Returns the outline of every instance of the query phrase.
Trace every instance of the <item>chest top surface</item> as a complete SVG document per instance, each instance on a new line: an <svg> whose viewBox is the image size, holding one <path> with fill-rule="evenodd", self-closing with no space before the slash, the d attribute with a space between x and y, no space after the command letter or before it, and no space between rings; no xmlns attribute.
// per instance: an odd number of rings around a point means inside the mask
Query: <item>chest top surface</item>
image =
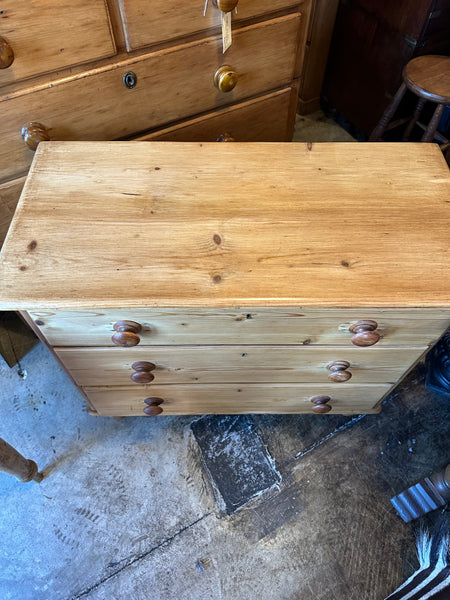
<svg viewBox="0 0 450 600"><path fill-rule="evenodd" d="M0 309L149 307L304 306L333 307L450 307L450 180L448 168L436 144L336 143L310 144L269 143L51 142L40 144L0 259Z"/></svg>

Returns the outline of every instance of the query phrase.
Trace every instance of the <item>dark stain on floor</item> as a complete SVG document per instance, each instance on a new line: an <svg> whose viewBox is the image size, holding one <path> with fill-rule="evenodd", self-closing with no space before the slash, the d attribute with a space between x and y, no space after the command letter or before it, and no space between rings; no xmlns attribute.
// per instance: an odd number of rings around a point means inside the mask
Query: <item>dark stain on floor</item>
<svg viewBox="0 0 450 600"><path fill-rule="evenodd" d="M257 426L251 417L246 415L228 416L215 416L209 415L196 420L191 424L191 428L202 453L204 463L225 504L227 514L231 514L237 509L259 493L273 486L281 481L280 475L274 467L273 462L259 434Z"/></svg>

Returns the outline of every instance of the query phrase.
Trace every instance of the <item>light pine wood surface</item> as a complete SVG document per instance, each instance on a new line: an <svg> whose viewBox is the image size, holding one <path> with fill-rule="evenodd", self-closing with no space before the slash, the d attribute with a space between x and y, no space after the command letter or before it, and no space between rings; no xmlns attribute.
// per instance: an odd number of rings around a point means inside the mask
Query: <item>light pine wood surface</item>
<svg viewBox="0 0 450 600"><path fill-rule="evenodd" d="M0 308L22 309L54 351L99 415L139 415L154 397L157 404L146 409L153 414L307 413L329 411L338 415L377 412L384 397L450 323L448 261L449 221L449 172L437 146L422 144L387 144L177 143L173 142L41 143L1 256L0 275L5 283L0 293ZM355 347L355 326L359 321L370 347ZM326 406L311 403L312 396L331 396ZM332 363L340 369L333 377L347 381L330 382ZM115 347L113 343L134 345L130 348Z"/></svg>
<svg viewBox="0 0 450 600"><path fill-rule="evenodd" d="M85 392L101 416L143 416L144 400L149 397L157 397L165 400L161 405L164 414L206 414L273 413L313 413L311 398L318 395L327 395L332 398L328 403L333 409L327 414L354 414L379 412L378 401L389 391L390 385L371 384L338 386L327 384L322 385L296 384L236 384L153 386L151 392L137 387L88 388Z"/></svg>
<svg viewBox="0 0 450 600"><path fill-rule="evenodd" d="M141 325L140 346L230 344L251 344L340 345L352 349L350 326L362 319L375 320L378 325L377 330L381 337L376 347L401 347L426 346L437 340L450 323L450 312L442 309L404 309L400 310L384 309L317 309L299 306L292 308L243 307L237 308L212 308L191 309L187 308L147 309L131 308L103 310L30 310L29 315L34 325L53 346L113 346L111 338L114 333L114 323L124 320L131 320Z"/></svg>
<svg viewBox="0 0 450 600"><path fill-rule="evenodd" d="M390 349L376 347L367 349L332 347L322 348L303 346L227 346L141 347L117 349L113 348L55 348L56 352L77 383L82 386L106 386L135 385L130 378L135 371L131 366L139 361L146 361L156 366L151 372L155 379L145 387L151 396L153 386L159 384L255 382L307 383L328 384L331 371L326 367L335 361L346 361L350 364L346 370L353 376L346 382L334 383L338 386L356 383L395 383L403 374L424 352L426 348Z"/></svg>
<svg viewBox="0 0 450 600"><path fill-rule="evenodd" d="M287 306L346 307L442 307L442 318L446 318L450 304L449 265L450 176L438 147L432 144L188 144L140 142L81 143L41 143L2 256L0 308L53 308L174 307Z"/></svg>

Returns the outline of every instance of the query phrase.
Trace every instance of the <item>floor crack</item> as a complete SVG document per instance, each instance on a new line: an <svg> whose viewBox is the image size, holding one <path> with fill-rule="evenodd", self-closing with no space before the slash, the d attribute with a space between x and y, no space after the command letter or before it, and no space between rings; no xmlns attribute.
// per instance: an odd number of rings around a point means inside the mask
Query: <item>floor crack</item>
<svg viewBox="0 0 450 600"><path fill-rule="evenodd" d="M363 415L359 415L353 418L324 437L312 444L306 448L299 452L294 456L283 464L283 468L302 458L307 454L314 450L333 437L338 434L348 429L361 420L366 416L364 413Z"/></svg>
<svg viewBox="0 0 450 600"><path fill-rule="evenodd" d="M211 515L211 513L207 513L195 521L175 532L173 535L159 543L155 546L144 552L136 556L131 557L123 560L127 561L119 568L93 585L78 593L70 597L70 600L77 600L86 596L114 577L118 574L132 565L148 556L158 549L172 542L176 537L193 527L206 518Z"/></svg>

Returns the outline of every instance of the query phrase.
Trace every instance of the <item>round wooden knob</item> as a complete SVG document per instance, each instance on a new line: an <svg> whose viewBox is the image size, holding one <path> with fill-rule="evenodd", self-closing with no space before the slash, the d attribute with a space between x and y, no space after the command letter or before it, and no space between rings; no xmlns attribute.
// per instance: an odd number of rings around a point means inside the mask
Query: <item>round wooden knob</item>
<svg viewBox="0 0 450 600"><path fill-rule="evenodd" d="M14 53L12 48L4 38L0 36L0 69L5 69L9 67L13 63L14 59Z"/></svg>
<svg viewBox="0 0 450 600"><path fill-rule="evenodd" d="M148 405L143 410L144 413L149 416L155 416L160 414L164 411L160 406L164 401L163 399L154 397L152 398L148 398L143 401Z"/></svg>
<svg viewBox="0 0 450 600"><path fill-rule="evenodd" d="M374 345L379 341L381 337L379 333L375 331L378 326L377 322L372 320L360 320L349 327L349 332L356 334L350 339L353 344L361 347Z"/></svg>
<svg viewBox="0 0 450 600"><path fill-rule="evenodd" d="M331 411L332 407L327 404L331 399L329 396L316 396L311 398L311 402L315 405L312 407L313 412L318 414L322 414L327 413Z"/></svg>
<svg viewBox="0 0 450 600"><path fill-rule="evenodd" d="M21 133L22 137L28 148L34 151L36 150L40 142L45 141L49 141L50 137L48 131L46 127L40 123L34 122L29 122L22 127Z"/></svg>
<svg viewBox="0 0 450 600"><path fill-rule="evenodd" d="M229 133L225 133L220 135L219 136L216 140L218 142L234 142L235 140Z"/></svg>
<svg viewBox="0 0 450 600"><path fill-rule="evenodd" d="M115 323L113 327L116 332L112 337L112 341L115 345L123 347L131 347L135 346L140 343L140 338L137 334L142 330L141 325L135 322L126 320Z"/></svg>
<svg viewBox="0 0 450 600"><path fill-rule="evenodd" d="M135 372L137 373L133 373L130 377L133 382L141 384L146 384L152 382L154 379L154 375L148 372Z"/></svg>
<svg viewBox="0 0 450 600"><path fill-rule="evenodd" d="M227 93L233 90L236 85L238 80L238 76L236 72L232 67L228 66L221 66L216 72L214 76L214 82L216 87L223 93Z"/></svg>
<svg viewBox="0 0 450 600"><path fill-rule="evenodd" d="M154 375L150 372L155 369L155 365L152 363L144 361L140 361L133 363L132 367L136 372L131 375L130 377L133 382L144 384L149 383L154 380Z"/></svg>
<svg viewBox="0 0 450 600"><path fill-rule="evenodd" d="M337 383L342 382L348 381L352 376L350 372L346 370L350 367L350 363L346 361L335 361L327 364L327 369L332 372L327 376L330 380Z"/></svg>
<svg viewBox="0 0 450 600"><path fill-rule="evenodd" d="M217 5L220 10L226 13L229 12L233 11L236 7L238 3L238 0L217 0Z"/></svg>

